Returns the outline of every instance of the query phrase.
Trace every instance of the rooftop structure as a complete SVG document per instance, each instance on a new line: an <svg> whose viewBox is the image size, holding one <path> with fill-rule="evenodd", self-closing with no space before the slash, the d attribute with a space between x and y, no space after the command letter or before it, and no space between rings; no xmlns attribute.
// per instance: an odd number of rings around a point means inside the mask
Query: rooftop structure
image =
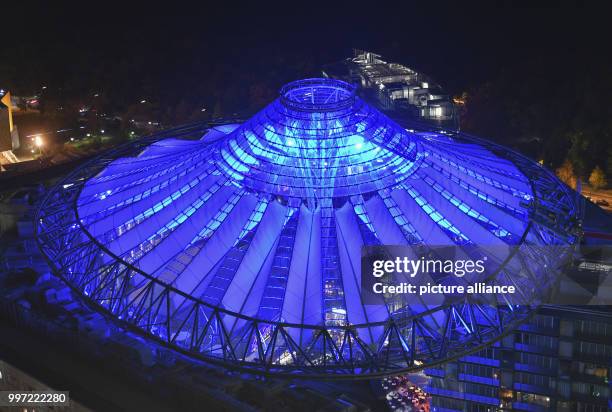
<svg viewBox="0 0 612 412"><path fill-rule="evenodd" d="M302 377L351 378L380 376L439 364L481 349L517 327L545 297L552 273L549 266L577 242L574 198L569 189L538 164L510 150L476 138L453 132L416 131L399 125L358 97L354 85L331 79L305 79L285 85L279 98L243 124L217 125L199 124L173 130L128 144L81 167L50 191L36 216L38 242L51 267L83 300L121 325L180 352L230 368L257 373ZM381 300L378 305L365 304L360 293L361 246L382 244L409 245L416 257L432 254L431 245L456 245L459 256L488 258L493 264L480 280L489 284L515 282L530 304L518 306L509 302L466 299L438 304Z"/></svg>
<svg viewBox="0 0 612 412"><path fill-rule="evenodd" d="M15 163L19 161L13 153L12 150L18 149L20 145L18 133L16 125L13 122L13 104L11 100L11 96L10 91L0 88L0 173L3 169L2 164Z"/></svg>
<svg viewBox="0 0 612 412"><path fill-rule="evenodd" d="M12 138L11 135L14 129L12 113L12 109L11 96L9 92L3 89L0 89L0 151L13 150Z"/></svg>
<svg viewBox="0 0 612 412"><path fill-rule="evenodd" d="M328 76L359 84L365 94L382 109L386 111L394 111L397 116L410 118L429 122L437 125L456 129L458 125L458 116L451 98L429 77L412 69L397 63L388 62L382 59L380 55L368 51L354 50L354 57L326 67L323 72Z"/></svg>

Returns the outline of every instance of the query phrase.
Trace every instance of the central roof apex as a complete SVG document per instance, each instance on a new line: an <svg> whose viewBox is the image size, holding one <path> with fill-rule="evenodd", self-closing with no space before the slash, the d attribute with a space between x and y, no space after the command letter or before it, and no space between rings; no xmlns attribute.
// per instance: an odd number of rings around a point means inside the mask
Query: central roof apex
<svg viewBox="0 0 612 412"><path fill-rule="evenodd" d="M356 95L356 86L343 81L326 78L312 78L295 81L287 84L280 89L280 101L287 108L296 110L314 112L322 112L333 111L350 108L354 104Z"/></svg>
<svg viewBox="0 0 612 412"><path fill-rule="evenodd" d="M324 78L313 78L291 82L280 89L280 97L232 132L218 144L216 163L224 174L237 184L253 191L295 198L331 198L358 195L393 186L408 178L418 167L421 156L418 136L404 129L392 120L368 104L357 95L355 86L339 80Z"/></svg>

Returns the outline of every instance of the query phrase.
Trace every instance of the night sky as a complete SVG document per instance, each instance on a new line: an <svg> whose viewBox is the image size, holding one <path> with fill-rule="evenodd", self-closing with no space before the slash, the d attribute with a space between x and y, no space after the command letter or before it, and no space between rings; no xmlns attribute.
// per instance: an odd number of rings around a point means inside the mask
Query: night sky
<svg viewBox="0 0 612 412"><path fill-rule="evenodd" d="M224 70L225 64L256 77L266 73L268 67L290 64L303 71L316 70L318 65L349 56L353 47L369 49L429 74L455 94L487 80L504 70L534 59L553 70L583 70L585 65L610 64L610 27L605 10L552 6L541 7L479 6L473 4L467 7L437 2L428 7L409 2L401 8L372 1L367 3L349 2L333 5L304 2L282 8L261 5L265 2L254 2L249 6L234 4L226 10L201 5L197 7L167 3L157 10L150 2L141 8L82 5L87 11L50 2L45 6L9 7L9 19L3 19L11 38L0 50L1 80L19 92L27 93L41 84L71 84L76 91L112 81L118 87L130 87L134 76L147 76L150 88L192 91L197 83L216 70Z"/></svg>

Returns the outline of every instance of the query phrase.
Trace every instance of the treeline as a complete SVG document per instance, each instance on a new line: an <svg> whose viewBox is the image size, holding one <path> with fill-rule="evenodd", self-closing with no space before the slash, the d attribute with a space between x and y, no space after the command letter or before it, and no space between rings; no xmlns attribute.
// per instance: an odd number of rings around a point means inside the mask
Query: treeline
<svg viewBox="0 0 612 412"><path fill-rule="evenodd" d="M579 178L597 188L605 187L612 174L612 107L610 100L612 89L612 71L608 62L603 59L585 59L569 54L565 60L541 58L530 62L520 62L503 70L489 81L467 92L466 101L462 115L462 128L466 131L489 138L514 148L535 159L552 169L571 186L575 186L575 181Z"/></svg>

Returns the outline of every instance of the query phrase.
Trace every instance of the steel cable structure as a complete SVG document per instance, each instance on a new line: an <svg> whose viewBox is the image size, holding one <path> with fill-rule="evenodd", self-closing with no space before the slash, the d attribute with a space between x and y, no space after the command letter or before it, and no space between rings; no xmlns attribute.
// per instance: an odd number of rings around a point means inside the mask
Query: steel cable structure
<svg viewBox="0 0 612 412"><path fill-rule="evenodd" d="M279 376L337 379L368 378L417 369L454 359L489 345L524 321L550 290L556 273L551 269L577 241L577 211L572 192L540 165L507 148L458 132L401 126L359 98L353 85L329 79L305 79L285 85L279 98L244 123L220 124L201 123L171 130L123 146L80 167L49 192L36 215L37 240L51 267L82 299L126 328L183 353L236 370ZM416 257L431 254L430 244L455 246L459 256L488 258L495 265L481 280L489 284L514 284L520 290L524 304L469 298L436 304L415 300L401 303L385 298L378 305L366 304L361 297L360 261L362 245L408 245Z"/></svg>

